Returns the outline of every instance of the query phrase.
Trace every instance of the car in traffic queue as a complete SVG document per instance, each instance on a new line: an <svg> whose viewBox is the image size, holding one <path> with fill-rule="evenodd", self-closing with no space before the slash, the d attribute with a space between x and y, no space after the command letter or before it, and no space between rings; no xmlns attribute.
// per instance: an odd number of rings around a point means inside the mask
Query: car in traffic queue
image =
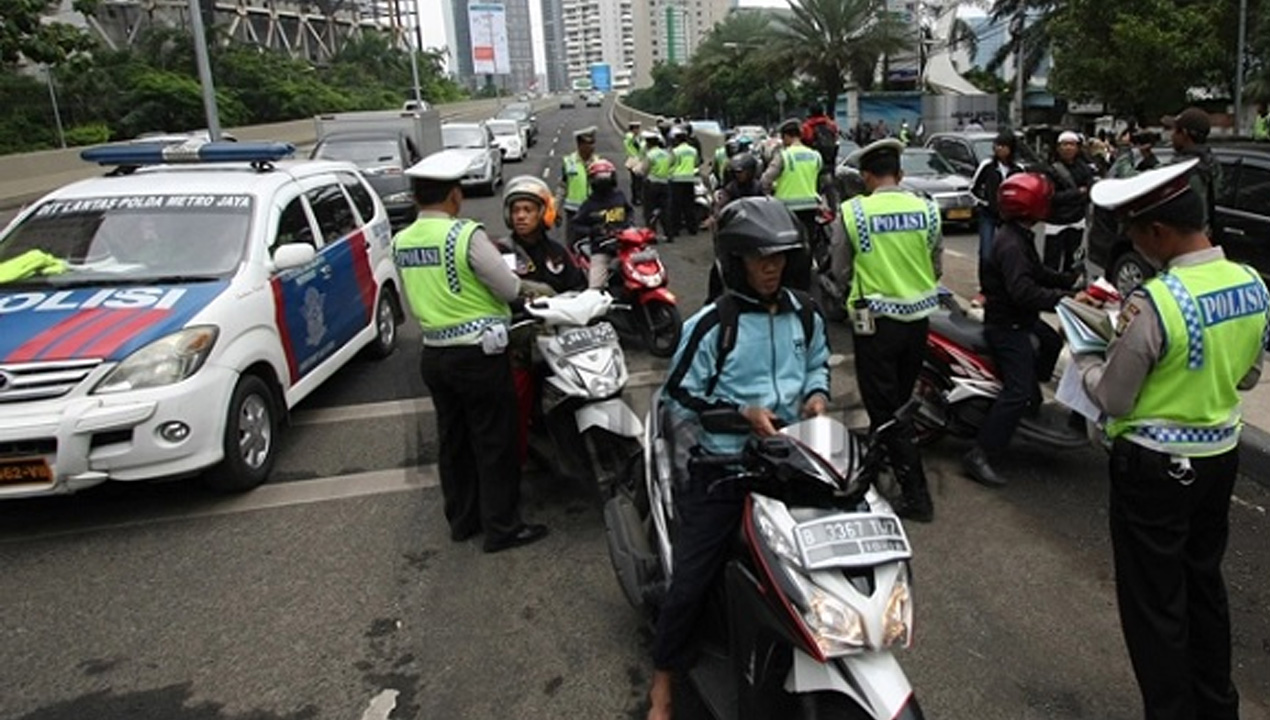
<svg viewBox="0 0 1270 720"><path fill-rule="evenodd" d="M368 182L349 162L284 160L295 151L289 143L238 142L102 146L81 152L83 159L112 168L108 174L65 185L24 209L0 234L0 448L0 498L68 494L109 481L139 481L199 474L213 490L247 491L267 480L276 458L280 429L287 412L362 351L379 358L393 353L398 323L404 318L387 212Z"/></svg>
<svg viewBox="0 0 1270 720"><path fill-rule="evenodd" d="M938 205L942 224L972 224L977 222L977 202L971 191L970 179L957 173L940 155L930 148L905 148L900 157L902 175L900 187L930 199ZM858 169L844 159L836 168L835 178L840 195L844 200L864 193L864 181Z"/></svg>
<svg viewBox="0 0 1270 720"><path fill-rule="evenodd" d="M496 119L504 120L509 119L518 121L525 132L527 143L526 148L536 145L538 132L537 118L530 103L526 102L519 102L507 105L496 114Z"/></svg>
<svg viewBox="0 0 1270 720"><path fill-rule="evenodd" d="M566 92L559 97L559 109L572 109L576 107L576 102L574 96L570 93Z"/></svg>
<svg viewBox="0 0 1270 720"><path fill-rule="evenodd" d="M994 156L994 146L998 133L993 131L951 131L933 133L927 137L924 146L937 152L956 172L972 179L981 162ZM1027 142L1022 134L1016 132L1017 140L1017 158L1020 165L1027 169L1040 169L1046 166L1044 162Z"/></svg>
<svg viewBox="0 0 1270 720"><path fill-rule="evenodd" d="M413 195L410 177L403 172L421 159L421 154L411 138L404 133L385 134L381 132L346 132L328 135L320 139L310 154L310 159L354 162L384 203L394 230L403 228L415 221L418 210Z"/></svg>
<svg viewBox="0 0 1270 720"><path fill-rule="evenodd" d="M1215 193L1215 217L1211 225L1213 239L1231 260L1248 265L1259 272L1263 279L1270 281L1270 150L1263 144L1236 143L1227 145L1209 145L1221 168L1221 182ZM1105 276L1124 297L1156 272L1150 262L1134 249L1128 237L1120 232L1112 212L1091 206L1083 243L1089 277ZM1164 165L1179 159L1171 148L1156 148L1154 153Z"/></svg>
<svg viewBox="0 0 1270 720"><path fill-rule="evenodd" d="M596 91L588 93L585 99L585 106L589 108L592 107L601 107L603 102L603 93Z"/></svg>
<svg viewBox="0 0 1270 720"><path fill-rule="evenodd" d="M497 187L502 181L502 153L486 123L442 123L443 148L463 151L469 157L469 169L460 181L465 190L472 189L494 196Z"/></svg>
<svg viewBox="0 0 1270 720"><path fill-rule="evenodd" d="M492 119L485 122L489 129L504 161L518 162L524 160L526 154L527 142L523 128L517 121L509 119L505 120Z"/></svg>

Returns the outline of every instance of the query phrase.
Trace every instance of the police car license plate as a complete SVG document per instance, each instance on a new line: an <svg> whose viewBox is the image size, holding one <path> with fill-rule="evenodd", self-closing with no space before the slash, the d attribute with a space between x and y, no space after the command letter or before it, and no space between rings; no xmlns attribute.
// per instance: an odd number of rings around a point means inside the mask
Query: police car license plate
<svg viewBox="0 0 1270 720"><path fill-rule="evenodd" d="M948 218L951 220L958 220L969 219L972 214L972 210L969 208L953 208L948 210Z"/></svg>
<svg viewBox="0 0 1270 720"><path fill-rule="evenodd" d="M558 336L558 340L562 349L566 353L574 353L600 346L617 340L616 333L611 324L607 323L599 323L592 326L567 330Z"/></svg>
<svg viewBox="0 0 1270 720"><path fill-rule="evenodd" d="M794 534L804 566L812 570L830 567L866 567L911 557L911 549L900 520L891 513L850 513L830 516L795 525Z"/></svg>
<svg viewBox="0 0 1270 720"><path fill-rule="evenodd" d="M53 483L53 472L45 458L24 458L0 459L0 485L14 485L37 484L49 485Z"/></svg>

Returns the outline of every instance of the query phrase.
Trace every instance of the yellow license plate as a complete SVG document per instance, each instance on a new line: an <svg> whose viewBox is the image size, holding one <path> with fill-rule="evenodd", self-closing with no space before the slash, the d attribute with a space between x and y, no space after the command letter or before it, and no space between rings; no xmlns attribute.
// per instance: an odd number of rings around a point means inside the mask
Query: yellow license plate
<svg viewBox="0 0 1270 720"><path fill-rule="evenodd" d="M958 220L969 219L972 215L972 210L969 208L956 208L948 210L948 218L952 220Z"/></svg>
<svg viewBox="0 0 1270 720"><path fill-rule="evenodd" d="M48 462L43 458L17 458L15 459L0 459L0 485L41 484L52 484L54 479L52 470Z"/></svg>

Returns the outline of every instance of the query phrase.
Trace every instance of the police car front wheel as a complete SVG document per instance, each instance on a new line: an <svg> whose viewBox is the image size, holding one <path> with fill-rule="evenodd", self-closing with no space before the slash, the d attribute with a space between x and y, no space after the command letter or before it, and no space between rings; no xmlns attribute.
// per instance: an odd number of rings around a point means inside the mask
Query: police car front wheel
<svg viewBox="0 0 1270 720"><path fill-rule="evenodd" d="M397 312L397 300L394 291L388 287L384 287L381 291L379 299L376 305L375 321L376 333L375 337L367 347L366 352L369 357L376 359L384 359L393 353L395 349L398 317Z"/></svg>
<svg viewBox="0 0 1270 720"><path fill-rule="evenodd" d="M220 492L242 492L255 488L267 479L275 460L278 425L274 398L267 384L256 375L243 375L239 380L230 401L223 444L224 458L220 464L208 471L203 479L210 489Z"/></svg>

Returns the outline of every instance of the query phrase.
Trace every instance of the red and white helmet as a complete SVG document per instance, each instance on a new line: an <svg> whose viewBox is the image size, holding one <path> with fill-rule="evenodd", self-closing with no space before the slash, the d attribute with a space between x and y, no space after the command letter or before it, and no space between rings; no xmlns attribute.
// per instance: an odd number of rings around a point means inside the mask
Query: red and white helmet
<svg viewBox="0 0 1270 720"><path fill-rule="evenodd" d="M602 158L596 158L587 166L587 174L589 178L593 180L603 175L615 175L617 171L616 166L609 160Z"/></svg>
<svg viewBox="0 0 1270 720"><path fill-rule="evenodd" d="M1045 175L1037 173L1019 173L1004 179L998 191L998 208L1002 218L1008 220L1020 220L1026 222L1034 222L1042 220L1048 216L1050 211L1050 202L1054 192L1053 184Z"/></svg>

